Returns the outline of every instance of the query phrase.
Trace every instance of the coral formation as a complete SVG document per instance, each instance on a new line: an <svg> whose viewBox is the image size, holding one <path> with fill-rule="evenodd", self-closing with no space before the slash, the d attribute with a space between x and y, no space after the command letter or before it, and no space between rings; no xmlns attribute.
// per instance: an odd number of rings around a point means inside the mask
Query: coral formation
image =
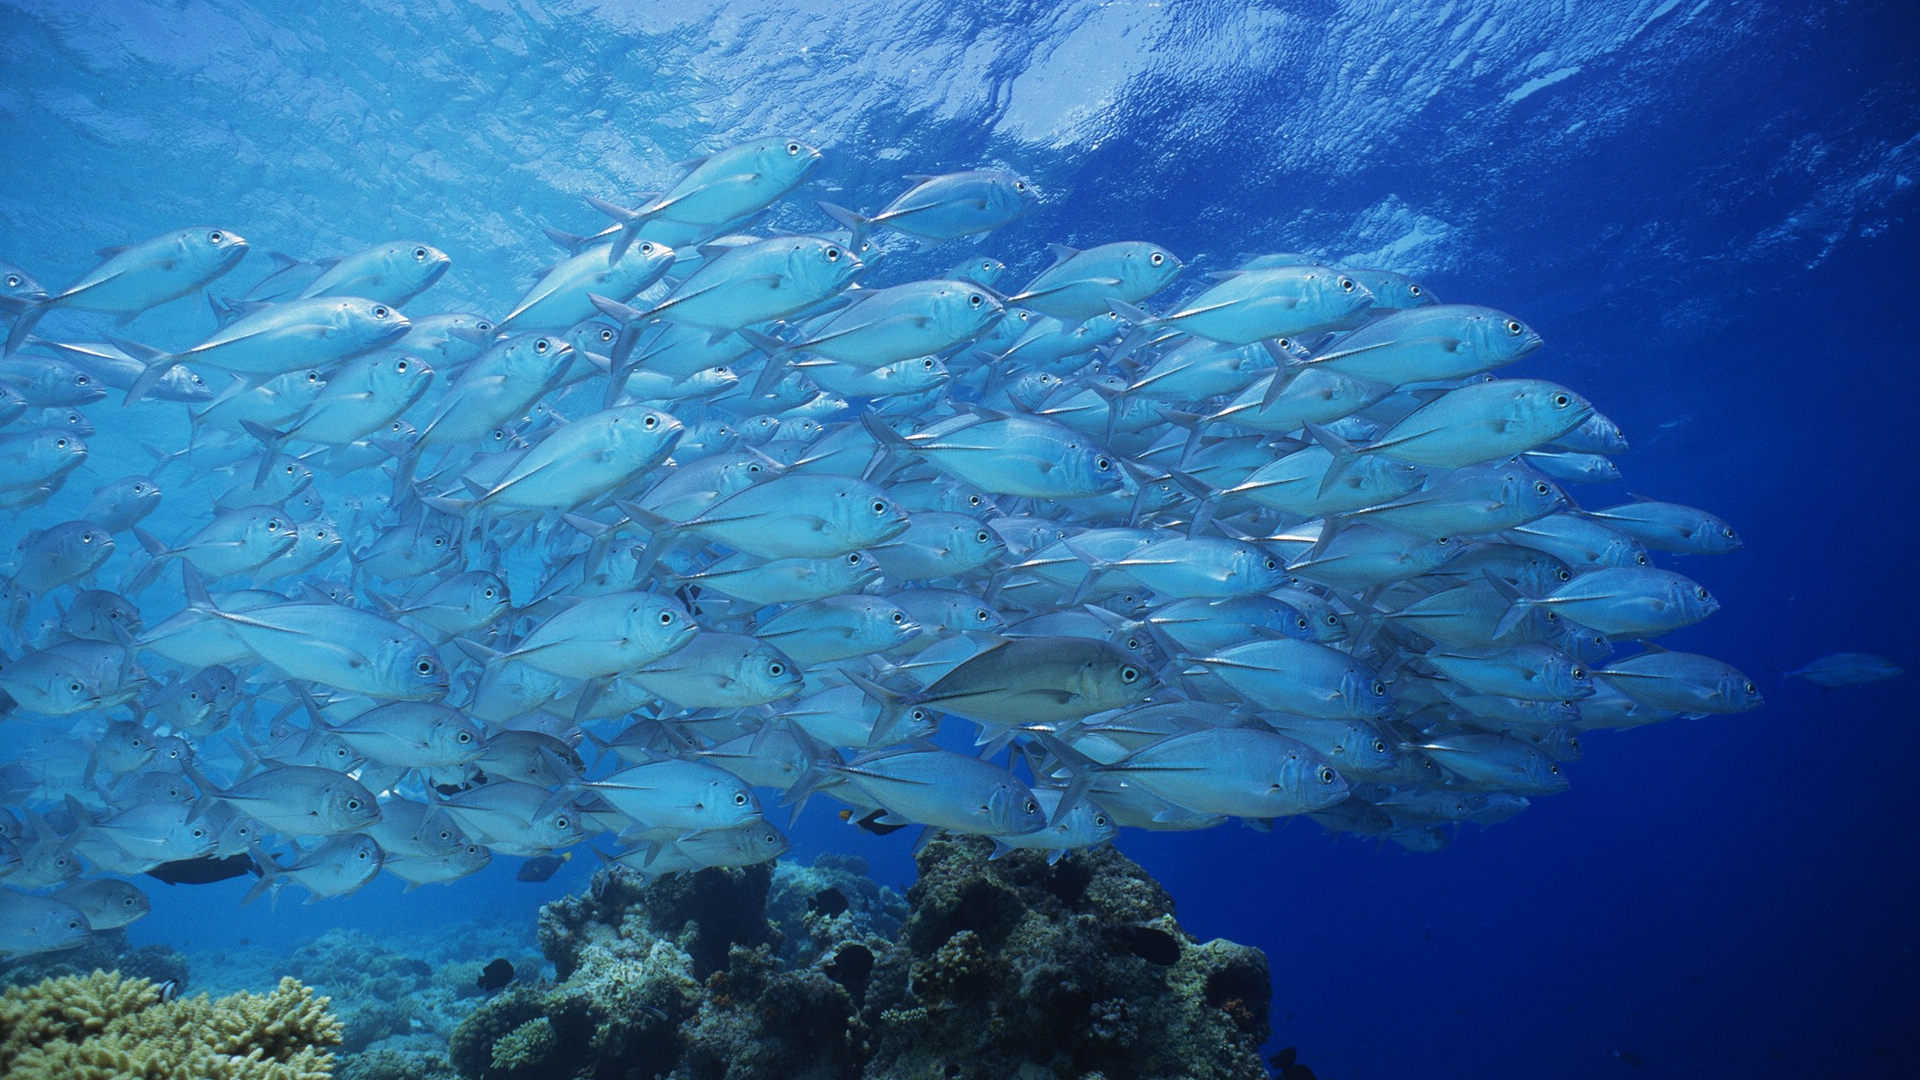
<svg viewBox="0 0 1920 1080"><path fill-rule="evenodd" d="M449 1035L483 992L478 977L489 961L505 957L515 969L532 974L542 966L532 949L530 927L522 926L508 932L495 924L453 923L426 940L401 940L338 927L306 942L278 962L296 978L331 996L343 1027L338 1074L363 1080L450 1078L455 1074L447 1055Z"/></svg>
<svg viewBox="0 0 1920 1080"><path fill-rule="evenodd" d="M7 1033L0 1052L0 1076L7 1080L326 1080L332 1076L333 1055L323 1048L339 1043L341 1026L328 1010L328 1002L289 976L269 994L238 993L215 1001L206 995L164 1001L157 985L115 973L93 972L10 989L0 999L0 1029Z"/></svg>
<svg viewBox="0 0 1920 1080"><path fill-rule="evenodd" d="M918 854L920 878L905 900L867 879L858 860L824 859L814 866L708 871L650 882L619 867L600 871L587 892L548 904L540 914L539 943L560 977L553 985L515 984L475 1009L452 1036L451 1058L461 1075L476 1080L663 1078L670 1080L945 1080L956 1077L1124 1077L1142 1080L1250 1080L1269 1076L1255 1051L1267 1033L1270 986L1264 954L1226 941L1196 943L1174 920L1171 899L1139 866L1114 851L1078 852L1050 866L1041 852L988 861L991 844L973 839L936 839Z"/></svg>
<svg viewBox="0 0 1920 1080"><path fill-rule="evenodd" d="M1170 896L1137 865L1111 848L1078 853L1049 866L1042 853L1017 853L988 862L986 841L951 837L927 844L918 856L919 880L908 894L912 908L898 947L877 957L866 1011L873 1030L868 1077L1118 1076L1194 1080L1267 1077L1256 1051L1267 1035L1270 988L1266 959L1259 950L1222 941L1197 944L1175 922Z"/></svg>

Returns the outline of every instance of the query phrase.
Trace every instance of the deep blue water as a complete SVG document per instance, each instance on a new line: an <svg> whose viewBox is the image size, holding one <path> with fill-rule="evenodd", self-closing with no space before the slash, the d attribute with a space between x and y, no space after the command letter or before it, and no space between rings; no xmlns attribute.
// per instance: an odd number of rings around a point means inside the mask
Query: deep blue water
<svg viewBox="0 0 1920 1080"><path fill-rule="evenodd" d="M1310 825L1123 837L1119 845L1166 881L1190 930L1262 946L1274 965L1276 1037L1325 1077L1910 1076L1920 1072L1920 878L1909 797L1920 752L1912 679L1827 692L1779 676L1823 652L1859 648L1915 662L1916 393L1920 96L1914 11L1901 3L1183 3L1179 4L757 3L666 5L478 3L294 5L8 3L0 22L0 253L55 285L89 267L91 250L197 221L228 221L258 247L315 256L398 235L432 240L456 263L431 300L503 312L548 253L538 227L595 224L579 196L645 189L679 159L763 132L803 137L829 151L806 194L872 209L898 189L900 174L997 164L1021 170L1047 194L1042 209L983 242L1020 276L1045 264L1044 243L1153 237L1205 272L1267 249L1324 252L1419 274L1440 295L1520 312L1549 342L1521 371L1577 386L1629 434L1625 489L1713 508L1747 538L1738 554L1681 564L1721 596L1721 615L1666 642L1728 659L1756 677L1770 700L1761 712L1591 736L1569 792L1430 856L1331 838ZM467 916L530 919L538 903L584 883L589 855L543 886L514 883L508 858L469 882L403 896L393 881L314 907L237 907L239 886L165 892L134 937L197 948L228 938L292 941L341 923L394 933ZM909 881L908 837L866 837L814 808L795 831L796 851L859 850L885 879ZM205 328L205 310L183 302L141 319L143 337L175 341ZM805 229L826 225L797 197L774 220Z"/></svg>

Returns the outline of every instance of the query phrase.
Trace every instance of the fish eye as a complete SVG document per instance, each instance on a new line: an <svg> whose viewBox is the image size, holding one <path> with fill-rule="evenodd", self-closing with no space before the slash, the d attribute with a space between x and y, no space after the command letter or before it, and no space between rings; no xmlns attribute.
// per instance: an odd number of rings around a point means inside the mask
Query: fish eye
<svg viewBox="0 0 1920 1080"><path fill-rule="evenodd" d="M1157 251L1150 253L1149 260L1152 265L1156 267L1162 265L1165 261L1165 257L1163 253Z"/></svg>
<svg viewBox="0 0 1920 1080"><path fill-rule="evenodd" d="M789 142L786 146L786 150L790 156L797 156L801 150L801 146L796 142Z"/></svg>
<svg viewBox="0 0 1920 1080"><path fill-rule="evenodd" d="M436 548L445 546L447 541L445 535L436 535L434 538L434 545Z"/></svg>
<svg viewBox="0 0 1920 1080"><path fill-rule="evenodd" d="M1096 458L1095 465L1097 470L1102 471L1109 471L1111 467L1111 462L1105 456Z"/></svg>
<svg viewBox="0 0 1920 1080"><path fill-rule="evenodd" d="M769 663L768 671L771 675L777 677L783 675L785 671L784 665L777 661Z"/></svg>
<svg viewBox="0 0 1920 1080"><path fill-rule="evenodd" d="M1696 589L1696 596L1703 601L1709 599L1709 591L1704 587L1700 587Z"/></svg>
<svg viewBox="0 0 1920 1080"><path fill-rule="evenodd" d="M826 258L830 261L838 261L840 254L839 249L834 247L828 247L825 252Z"/></svg>
<svg viewBox="0 0 1920 1080"><path fill-rule="evenodd" d="M9 274L6 279L6 285L11 288L20 286L23 280L17 275Z"/></svg>
<svg viewBox="0 0 1920 1080"><path fill-rule="evenodd" d="M1505 326L1510 335L1518 335L1524 330L1523 326L1516 320L1508 319Z"/></svg>
<svg viewBox="0 0 1920 1080"><path fill-rule="evenodd" d="M1264 569L1272 570L1277 568L1276 560L1270 557L1268 557L1263 560Z"/></svg>
<svg viewBox="0 0 1920 1080"><path fill-rule="evenodd" d="M350 797L346 803L346 808L351 811L358 811L361 807L361 801L356 797Z"/></svg>
<svg viewBox="0 0 1920 1080"><path fill-rule="evenodd" d="M1417 298L1424 294L1421 286L1416 283L1409 284L1409 292L1411 296Z"/></svg>
<svg viewBox="0 0 1920 1080"><path fill-rule="evenodd" d="M71 693L79 694L83 689L81 684L77 682L69 683L69 689Z"/></svg>
<svg viewBox="0 0 1920 1080"><path fill-rule="evenodd" d="M1038 809L1036 801L1032 799L1028 799L1024 805L1024 813L1031 814L1037 813Z"/></svg>
<svg viewBox="0 0 1920 1080"><path fill-rule="evenodd" d="M306 375L306 381L311 384L314 383L318 383L320 380L319 374L315 371L309 371Z"/></svg>
<svg viewBox="0 0 1920 1080"><path fill-rule="evenodd" d="M569 828L569 819L563 816L555 819L555 824L558 829L565 830Z"/></svg>
<svg viewBox="0 0 1920 1080"><path fill-rule="evenodd" d="M456 737L458 742L464 745L472 741L472 736L470 732L460 731Z"/></svg>
<svg viewBox="0 0 1920 1080"><path fill-rule="evenodd" d="M1637 553L1635 559L1636 565L1645 566L1649 564L1649 557L1644 553Z"/></svg>
<svg viewBox="0 0 1920 1080"><path fill-rule="evenodd" d="M673 612L667 611L662 611L658 618L660 625L665 626L671 625L674 620Z"/></svg>
<svg viewBox="0 0 1920 1080"><path fill-rule="evenodd" d="M386 319L390 313L389 309L383 305L375 305L372 309L372 314L375 319Z"/></svg>
<svg viewBox="0 0 1920 1080"><path fill-rule="evenodd" d="M1534 486L1537 494L1546 495L1550 492L1550 486L1544 481L1536 481Z"/></svg>
<svg viewBox="0 0 1920 1080"><path fill-rule="evenodd" d="M408 361L404 358L397 361L395 365L395 370L399 373L405 373L409 367Z"/></svg>
<svg viewBox="0 0 1920 1080"><path fill-rule="evenodd" d="M418 247L414 249L413 254L416 260L425 260L428 256L427 248L422 247Z"/></svg>
<svg viewBox="0 0 1920 1080"><path fill-rule="evenodd" d="M1322 784L1332 784L1337 777L1333 769L1323 764L1318 770L1316 775Z"/></svg>
<svg viewBox="0 0 1920 1080"><path fill-rule="evenodd" d="M875 500L872 505L873 512L877 515L886 513L887 505L883 500Z"/></svg>
<svg viewBox="0 0 1920 1080"><path fill-rule="evenodd" d="M1355 284L1350 278L1342 277L1337 280L1344 292L1351 292L1355 289Z"/></svg>
<svg viewBox="0 0 1920 1080"><path fill-rule="evenodd" d="M1327 624L1331 626L1338 625L1338 616L1334 613L1329 612L1327 615L1325 620Z"/></svg>
<svg viewBox="0 0 1920 1080"><path fill-rule="evenodd" d="M87 386L90 382L90 377L84 374L78 374L75 379L75 384L79 386Z"/></svg>
<svg viewBox="0 0 1920 1080"><path fill-rule="evenodd" d="M737 792L733 797L734 805L744 807L749 802L747 794L743 792Z"/></svg>
<svg viewBox="0 0 1920 1080"><path fill-rule="evenodd" d="M93 534L89 532L81 534L80 540L84 544L91 544L93 541Z"/></svg>
<svg viewBox="0 0 1920 1080"><path fill-rule="evenodd" d="M1566 569L1561 569L1556 572L1556 577L1563 582L1571 580L1572 575L1570 571Z"/></svg>
<svg viewBox="0 0 1920 1080"><path fill-rule="evenodd" d="M285 474L291 476L296 474L296 470L294 465L288 464L284 469Z"/></svg>
<svg viewBox="0 0 1920 1080"><path fill-rule="evenodd" d="M1570 397L1565 394L1555 394L1552 399L1553 403L1556 408L1562 408L1567 407L1570 403Z"/></svg>
<svg viewBox="0 0 1920 1080"><path fill-rule="evenodd" d="M224 238L224 234L218 230L213 230L208 235L208 239L211 243L218 244L222 242Z"/></svg>
<svg viewBox="0 0 1920 1080"><path fill-rule="evenodd" d="M647 430L652 430L658 426L658 418L653 415L647 415L643 421L643 427Z"/></svg>
<svg viewBox="0 0 1920 1080"><path fill-rule="evenodd" d="M485 320L476 323L476 329L484 333L492 330L494 326Z"/></svg>
<svg viewBox="0 0 1920 1080"><path fill-rule="evenodd" d="M1558 764L1554 763L1549 765L1549 772L1553 775L1559 775L1560 770Z"/></svg>
<svg viewBox="0 0 1920 1080"><path fill-rule="evenodd" d="M1130 684L1136 681L1139 677L1139 673L1138 669L1131 665L1124 665L1120 671L1120 677L1122 682L1126 684Z"/></svg>
<svg viewBox="0 0 1920 1080"><path fill-rule="evenodd" d="M434 670L434 665L432 661L422 658L416 665L416 669L422 676L432 674Z"/></svg>
<svg viewBox="0 0 1920 1080"><path fill-rule="evenodd" d="M1755 684L1750 681L1744 682L1744 689L1747 694L1754 694L1756 690Z"/></svg>
<svg viewBox="0 0 1920 1080"><path fill-rule="evenodd" d="M983 529L976 532L975 536L976 542L984 544L990 542L990 535L987 530Z"/></svg>
<svg viewBox="0 0 1920 1080"><path fill-rule="evenodd" d="M1386 685L1381 680L1375 680L1371 688L1374 695L1379 696L1384 696L1387 691Z"/></svg>
<svg viewBox="0 0 1920 1080"><path fill-rule="evenodd" d="M1576 680L1583 680L1587 678L1587 674L1584 668L1576 666L1572 670L1572 677Z"/></svg>
<svg viewBox="0 0 1920 1080"><path fill-rule="evenodd" d="M969 299L970 306L977 308L984 302L984 298L978 294L970 294Z"/></svg>
<svg viewBox="0 0 1920 1080"><path fill-rule="evenodd" d="M655 249L654 243L649 242L642 242L639 248L640 252L644 255L649 255L653 253Z"/></svg>
<svg viewBox="0 0 1920 1080"><path fill-rule="evenodd" d="M543 354L549 351L552 346L547 338L542 338L535 341L534 348L537 353Z"/></svg>
<svg viewBox="0 0 1920 1080"><path fill-rule="evenodd" d="M64 437L56 440L55 444L57 449L65 449L68 445L68 440Z"/></svg>
<svg viewBox="0 0 1920 1080"><path fill-rule="evenodd" d="M269 532L275 532L279 530L280 524L277 519L269 519L265 526Z"/></svg>
<svg viewBox="0 0 1920 1080"><path fill-rule="evenodd" d="M600 337L603 342L613 340L616 335L611 328L602 328L600 332Z"/></svg>

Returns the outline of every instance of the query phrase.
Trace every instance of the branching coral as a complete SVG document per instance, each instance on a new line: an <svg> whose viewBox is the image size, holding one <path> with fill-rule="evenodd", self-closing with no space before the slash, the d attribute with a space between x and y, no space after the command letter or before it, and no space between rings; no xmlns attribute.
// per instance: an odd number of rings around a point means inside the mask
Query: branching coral
<svg viewBox="0 0 1920 1080"><path fill-rule="evenodd" d="M328 1009L328 998L317 998L299 981L285 977L270 994L239 993L214 1001L205 995L165 1002L155 984L113 973L96 972L9 990L0 1002L0 1024L8 1032L0 1057L0 1078L7 1080L326 1080L332 1075L333 1055L321 1048L339 1043L341 1027Z"/></svg>

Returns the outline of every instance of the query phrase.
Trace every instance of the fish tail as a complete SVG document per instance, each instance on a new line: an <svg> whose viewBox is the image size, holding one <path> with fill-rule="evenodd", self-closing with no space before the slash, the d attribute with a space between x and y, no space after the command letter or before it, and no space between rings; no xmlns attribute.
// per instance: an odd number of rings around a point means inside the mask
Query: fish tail
<svg viewBox="0 0 1920 1080"><path fill-rule="evenodd" d="M242 898L241 902L243 906L251 903L264 893L272 892L272 904L277 906L277 897L282 886L284 871L273 861L272 857L255 843L249 843L249 854L259 871L260 877Z"/></svg>
<svg viewBox="0 0 1920 1080"><path fill-rule="evenodd" d="M138 593L150 585L165 566L167 560L178 554L168 549L165 544L149 533L136 526L131 529L136 539L150 557L149 561L131 576L123 587L127 593ZM192 568L188 566L189 573L193 573ZM202 585L201 592L203 596L205 591Z"/></svg>
<svg viewBox="0 0 1920 1080"><path fill-rule="evenodd" d="M572 253L576 254L591 241L590 237L583 236L566 232L549 227L544 227L542 232L558 246Z"/></svg>
<svg viewBox="0 0 1920 1080"><path fill-rule="evenodd" d="M1310 423L1304 426L1308 434L1331 454L1332 460L1322 479L1317 496L1324 496L1343 475L1357 462L1360 451L1328 429L1320 425ZM1272 378L1278 382L1282 376L1277 372Z"/></svg>
<svg viewBox="0 0 1920 1080"><path fill-rule="evenodd" d="M146 397L179 362L176 356L148 346L118 338L108 338L111 343L144 365L144 369L129 388L122 404L130 405Z"/></svg>
<svg viewBox="0 0 1920 1080"><path fill-rule="evenodd" d="M817 204L823 212L850 231L851 235L850 246L856 252L860 250L873 223L872 219L867 218L830 202L820 201Z"/></svg>
<svg viewBox="0 0 1920 1080"><path fill-rule="evenodd" d="M241 425L246 432L262 444L263 452L256 471L255 486L258 487L264 484L271 470L275 458L280 454L289 434L249 420L242 420Z"/></svg>
<svg viewBox="0 0 1920 1080"><path fill-rule="evenodd" d="M4 350L4 355L11 356L24 346L38 322L53 305L53 299L31 299L21 302L19 312L7 335Z"/></svg>
<svg viewBox="0 0 1920 1080"><path fill-rule="evenodd" d="M609 264L617 263L637 238L640 229L651 216L639 210L629 209L589 195L585 200L597 210L620 223L621 229L610 247L608 260Z"/></svg>

